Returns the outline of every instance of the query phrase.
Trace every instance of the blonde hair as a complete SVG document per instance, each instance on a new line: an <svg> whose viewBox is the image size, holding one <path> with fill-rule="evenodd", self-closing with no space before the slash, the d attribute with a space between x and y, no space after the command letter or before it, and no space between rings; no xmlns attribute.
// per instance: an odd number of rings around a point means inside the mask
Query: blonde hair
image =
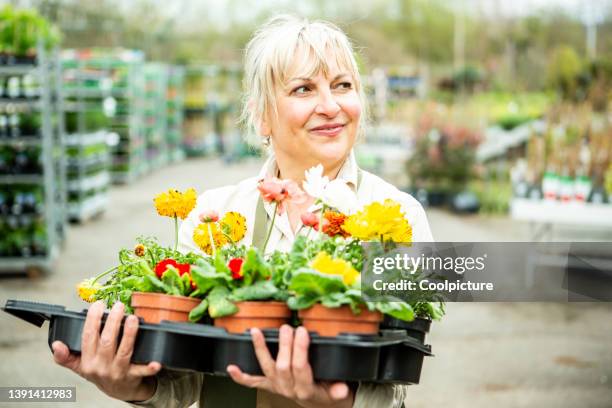
<svg viewBox="0 0 612 408"><path fill-rule="evenodd" d="M352 45L344 32L334 24L324 21L313 21L288 15L279 15L271 19L260 27L246 46L244 65L244 99L241 120L247 131L249 142L258 142L261 138L260 129L263 119L271 113L278 115L275 102L276 84L286 87L290 68L296 63L304 75L299 76L311 77L322 71L326 76L330 69L326 51L332 50L337 66L348 69L355 83L355 88L361 100L362 110L358 131L358 136L363 130L367 115L367 108L365 96Z"/></svg>

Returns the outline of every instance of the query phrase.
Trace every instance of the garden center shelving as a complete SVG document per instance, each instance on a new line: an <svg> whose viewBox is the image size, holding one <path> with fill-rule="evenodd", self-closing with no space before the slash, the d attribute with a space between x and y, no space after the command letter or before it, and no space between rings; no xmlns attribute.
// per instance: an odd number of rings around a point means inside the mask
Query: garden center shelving
<svg viewBox="0 0 612 408"><path fill-rule="evenodd" d="M166 103L167 89L167 77L168 73L167 66L162 63L145 63L143 71L145 84L144 102L145 106L144 111L144 129L146 149L146 161L148 165L148 170L153 171L167 164L169 160L168 153L168 147L166 131L166 121L167 107Z"/></svg>
<svg viewBox="0 0 612 408"><path fill-rule="evenodd" d="M183 148L183 120L184 114L183 110L184 104L184 87L185 71L183 67L171 66L168 69L167 84L166 105L167 109L166 114L166 137L168 148L169 162L176 162L182 160L185 156Z"/></svg>
<svg viewBox="0 0 612 408"><path fill-rule="evenodd" d="M185 115L184 126L184 145L185 153L189 156L196 156L219 151L220 130L219 119L221 110L217 81L220 75L221 67L216 65L188 66L185 73L185 92L184 111Z"/></svg>
<svg viewBox="0 0 612 408"><path fill-rule="evenodd" d="M64 54L62 60L64 94L66 98L64 105L67 135L65 139L66 153L68 204L68 214L71 221L84 221L104 212L108 204L108 190L110 182L110 154L108 139L109 114L112 114L113 101L110 95L112 81L107 71L87 68L86 61L80 58L78 53L69 51ZM112 105L109 112L108 105Z"/></svg>
<svg viewBox="0 0 612 408"><path fill-rule="evenodd" d="M0 65L0 81L3 86L0 103L0 210L2 217L0 224L0 271L11 273L42 271L49 272L58 254L60 245L65 235L66 222L65 209L65 180L61 83L61 71L56 53L49 53L39 45L36 59L32 64Z"/></svg>
<svg viewBox="0 0 612 408"><path fill-rule="evenodd" d="M72 53L83 61L83 67L91 74L97 72L102 76L107 76L111 79L110 86L110 93L114 107L114 114L111 118L108 127L111 156L110 175L113 183L128 183L146 171L146 149L144 127L144 88L145 80L143 75L144 61L144 54L137 50L93 48L68 51L64 54Z"/></svg>

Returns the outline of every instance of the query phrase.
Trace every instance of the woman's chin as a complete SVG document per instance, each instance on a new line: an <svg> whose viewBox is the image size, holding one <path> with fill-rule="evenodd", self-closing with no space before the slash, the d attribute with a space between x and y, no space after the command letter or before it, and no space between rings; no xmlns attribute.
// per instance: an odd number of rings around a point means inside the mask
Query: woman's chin
<svg viewBox="0 0 612 408"><path fill-rule="evenodd" d="M331 144L327 143L317 146L313 146L312 153L311 157L315 158L318 163L322 163L324 165L333 165L339 160L343 159L348 156L351 146L346 143Z"/></svg>

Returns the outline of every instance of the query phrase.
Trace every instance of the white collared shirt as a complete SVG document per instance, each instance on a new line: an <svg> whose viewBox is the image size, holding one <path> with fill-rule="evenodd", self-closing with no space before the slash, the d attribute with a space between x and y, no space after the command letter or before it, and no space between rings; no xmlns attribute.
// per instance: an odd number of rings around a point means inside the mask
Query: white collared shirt
<svg viewBox="0 0 612 408"><path fill-rule="evenodd" d="M198 197L196 206L181 225L179 233L179 251L203 253L193 240L193 231L200 222L198 217L204 210L216 210L221 217L229 211L235 211L241 213L247 219L247 232L241 243L248 245L252 244L256 209L260 194L257 188L258 181L267 176L275 176L279 173L274 156L270 156L257 176L246 179L234 185L226 186L206 191ZM363 170L357 194L357 209L374 201L383 201L388 198L398 201L412 228L413 242L432 242L433 238L425 212L420 203L410 195L400 190L378 177ZM295 234L291 228L286 210L282 215L276 216L273 230L265 252L276 250L289 251L297 233L304 234L308 231L300 224ZM358 174L358 168L353 151L348 158L338 173L337 178L346 181L349 186L355 189L357 184ZM274 209L273 204L264 202L264 208L271 219ZM312 206L309 211L315 211L320 207Z"/></svg>

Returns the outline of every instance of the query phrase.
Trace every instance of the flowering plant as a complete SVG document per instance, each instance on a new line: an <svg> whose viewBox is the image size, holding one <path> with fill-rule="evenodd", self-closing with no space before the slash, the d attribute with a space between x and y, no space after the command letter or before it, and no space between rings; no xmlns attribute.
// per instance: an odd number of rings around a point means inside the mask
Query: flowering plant
<svg viewBox="0 0 612 408"><path fill-rule="evenodd" d="M155 207L159 215L173 218L175 222L175 240L173 248L166 247L159 244L156 239L141 237L137 239L137 245L132 249L122 249L119 253L119 264L93 278L87 279L78 284L77 291L80 297L86 301L104 300L109 307L119 301L125 304L127 313L133 312L130 303L133 292L155 292L173 295L203 298L206 290L200 290L197 285L198 280L193 277L198 273L198 265L209 264L210 260L200 254L192 253L182 253L177 250L178 242L178 219L185 219L196 205L196 190L189 189L183 193L176 190L170 190L157 195L154 200ZM205 253L215 247L214 241L220 247L230 242L235 243L242 239L246 231L246 219L238 212L227 212L221 220L213 212L199 216L203 222L196 230L198 234L195 240ZM204 238L211 235L199 234L203 226L215 231L212 245Z"/></svg>
<svg viewBox="0 0 612 408"><path fill-rule="evenodd" d="M203 297L201 304L191 311L189 318L193 321L199 321L207 312L210 317L215 318L231 315L239 311L235 302L261 300L271 300L284 301L288 298L287 286L283 280L284 270L271 261L284 255L278 251L271 255L270 260L264 258L261 251L255 247L235 246L230 245L217 250L214 256L196 262L191 271L191 275L197 288L196 296Z"/></svg>
<svg viewBox="0 0 612 408"><path fill-rule="evenodd" d="M372 241L382 244L383 251L387 244L397 242L408 243L412 242L412 229L399 204L392 200L371 203L358 210L354 193L345 182L329 181L323 174L322 166L308 170L303 187L307 193L316 195L316 203L322 206L319 214L307 212L301 216L303 224L318 232L314 237L299 235L288 253L277 250L270 253L265 251L277 214L282 214L289 203L303 203L307 195L294 182L272 178L263 179L258 185L263 200L275 204L272 220L262 248L240 244L246 234L246 219L241 213L231 211L220 215L217 211L207 210L199 214L200 223L194 229L192 238L203 253L182 253L178 251L178 219L184 219L196 205L195 191L190 189L183 193L173 190L158 195L154 201L158 214L174 218L175 240L173 248L161 246L155 239L140 237L134 249L122 249L119 253L119 264L94 278L81 282L78 287L79 296L87 301L104 300L109 307L119 301L125 304L128 313L132 312L130 304L132 292L155 292L201 299L200 304L189 313L189 321L198 321L207 314L213 318L231 315L238 311L237 302L260 300L284 301L293 310L304 309L318 303L330 308L348 306L357 314L365 308L378 311L402 320L411 320L416 316L439 318L443 312L442 304L438 307L424 299L409 303L390 297L368 302L361 291L361 271L367 258L361 242Z"/></svg>
<svg viewBox="0 0 612 408"><path fill-rule="evenodd" d="M327 211L320 223L310 222L310 226L324 232L313 239L302 236L297 238L290 252L290 264L286 269L290 271L286 276L290 296L287 302L290 308L296 310L308 308L318 303L330 308L334 308L347 305L357 314L364 308L375 310L399 319L409 321L414 319L415 313L413 306L396 298L386 297L374 302L367 302L362 294L360 274L366 257L362 245L362 241L399 242L408 243L412 241L412 231L409 223L401 212L399 203L387 199L383 203L373 202L354 214L347 216L342 213ZM421 314L433 317L426 308L418 307ZM310 216L306 215L302 221L309 221Z"/></svg>

